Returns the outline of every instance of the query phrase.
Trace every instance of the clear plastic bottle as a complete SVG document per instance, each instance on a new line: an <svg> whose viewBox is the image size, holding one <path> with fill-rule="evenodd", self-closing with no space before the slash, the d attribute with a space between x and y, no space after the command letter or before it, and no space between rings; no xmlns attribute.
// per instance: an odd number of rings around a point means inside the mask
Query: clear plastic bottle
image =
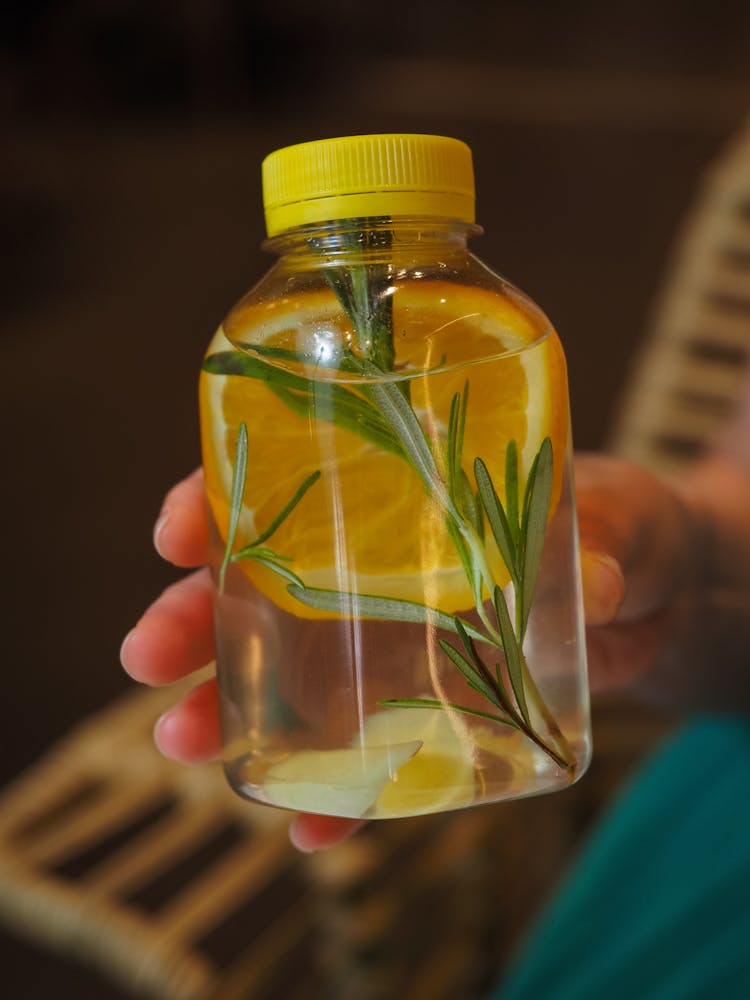
<svg viewBox="0 0 750 1000"><path fill-rule="evenodd" d="M466 239L476 234L471 153L462 142L444 137L387 135L324 140L279 150L264 161L264 196L270 249L279 256L274 266L228 314L207 351L200 383L202 443L211 520L218 670L227 775L234 789L248 798L277 806L339 816L380 818L452 809L566 787L586 769L591 751L565 360L557 336L540 308L469 252Z"/></svg>

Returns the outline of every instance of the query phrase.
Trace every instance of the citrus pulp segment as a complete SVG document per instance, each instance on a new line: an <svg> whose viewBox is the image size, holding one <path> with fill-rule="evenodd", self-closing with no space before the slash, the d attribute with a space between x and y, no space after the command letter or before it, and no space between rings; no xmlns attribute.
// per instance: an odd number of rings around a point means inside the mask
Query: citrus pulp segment
<svg viewBox="0 0 750 1000"><path fill-rule="evenodd" d="M399 744L386 747L298 751L270 767L265 776L263 788L269 804L289 809L343 817L360 818L365 814L401 767L420 750L421 743L413 738Z"/></svg>
<svg viewBox="0 0 750 1000"><path fill-rule="evenodd" d="M316 414L300 415L263 382L238 375L203 374L201 378L202 439L208 498L221 536L226 539L236 438L240 422L246 423L249 441L245 498L234 548L250 543L277 516L306 477L319 469L321 477L269 542L307 586L429 603L448 613L469 609L474 603L462 564L446 529L445 516L409 462ZM483 457L503 498L505 446L513 438L519 446L522 483L543 437L550 435L556 460L553 508L559 494L567 431L564 361L555 334L541 332L517 305L488 292L432 282L405 284L393 294L393 327L397 369L408 374L410 401L441 463L452 398L470 382L462 464L471 479L474 457ZM241 308L243 341L293 348L304 356L307 340L326 335L348 344L353 334L331 294L310 291L284 302L284 309ZM332 614L305 607L287 593L286 581L255 561L245 560L238 564L254 585L277 605L303 618L328 617ZM492 542L487 551L500 586L509 579ZM209 354L233 349L221 330L210 344ZM236 341L239 321L236 315L226 328ZM316 372L330 381L330 369ZM356 394L356 385L338 382Z"/></svg>
<svg viewBox="0 0 750 1000"><path fill-rule="evenodd" d="M384 818L427 813L470 805L475 795L475 781L471 742L467 729L455 715L441 709L393 708L373 714L366 720L362 736L365 746L373 749L381 745L400 744L407 737L420 740L421 750L402 765L389 783L385 785L369 814L373 818Z"/></svg>

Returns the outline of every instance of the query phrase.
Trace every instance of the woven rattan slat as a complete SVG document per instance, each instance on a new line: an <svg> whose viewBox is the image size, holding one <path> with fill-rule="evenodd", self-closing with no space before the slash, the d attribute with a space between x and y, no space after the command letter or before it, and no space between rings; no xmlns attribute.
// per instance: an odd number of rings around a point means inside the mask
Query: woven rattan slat
<svg viewBox="0 0 750 1000"><path fill-rule="evenodd" d="M73 853L82 851L91 844L109 833L134 814L156 804L166 791L166 786L160 778L140 784L127 783L120 787L110 785L103 789L95 804L89 804L38 839L30 841L26 849L27 858L35 864L49 866L59 863Z"/></svg>
<svg viewBox="0 0 750 1000"><path fill-rule="evenodd" d="M242 842L191 883L189 888L173 898L161 912L158 919L159 931L164 941L196 939L218 920L237 898L246 898L277 877L297 855L286 837L270 837L253 843L252 850L248 850L248 843Z"/></svg>
<svg viewBox="0 0 750 1000"><path fill-rule="evenodd" d="M163 759L152 746L151 731L158 715L182 693L179 686L167 691L135 691L79 727L4 793L0 801L0 916L17 930L97 965L135 994L166 1000L206 1000L217 993L225 976L241 982L233 956L218 966L198 940L217 930L265 884L282 877L297 858L286 837L287 816L278 811L252 808L229 791L217 765L188 769ZM137 892L163 878L180 863L185 865L180 888L168 890L167 901L148 911L137 899ZM228 825L235 831L232 845L207 867L199 859L203 845ZM258 956L253 940L240 941L239 963L249 975ZM306 929L293 933L282 913L280 935L284 941L297 943ZM273 977L264 958L264 977L273 989ZM263 936L274 933L275 922L270 920Z"/></svg>
<svg viewBox="0 0 750 1000"><path fill-rule="evenodd" d="M706 185L682 231L666 283L659 300L651 330L623 399L612 443L615 451L667 475L676 473L695 457L695 449L682 447L687 437L703 448L715 439L738 397L750 351L750 121L707 178ZM687 435L685 411L674 408L673 401L681 395L698 399L703 395L728 401L723 420L718 423L696 416Z"/></svg>
<svg viewBox="0 0 750 1000"><path fill-rule="evenodd" d="M28 934L52 947L93 964L137 995L174 1000L198 1000L209 995L218 982L216 971L204 957L184 949L178 949L166 954L155 941L152 926L138 914L104 900L93 900L80 892L77 886L42 877L35 869L24 869L19 865L12 871L3 861L0 865L0 917L12 925L17 932Z"/></svg>
<svg viewBox="0 0 750 1000"><path fill-rule="evenodd" d="M188 854L209 835L217 830L224 820L222 816L208 811L196 811L191 807L179 807L174 813L129 842L118 852L90 870L84 879L87 891L102 895L123 895L134 890L153 877L165 866L179 861Z"/></svg>
<svg viewBox="0 0 750 1000"><path fill-rule="evenodd" d="M707 302L696 313L693 328L700 335L706 330L706 338L714 339L720 343L724 343L739 347L746 347L748 340L748 321L746 317L730 315Z"/></svg>
<svg viewBox="0 0 750 1000"><path fill-rule="evenodd" d="M681 434L687 438L695 438L704 441L716 435L725 424L725 416L720 412L709 412L697 409L690 401L682 402L679 398L671 400L669 405L665 405L661 412L670 427L679 428ZM633 434L645 438L652 438L654 434L653 424L648 421L648 414L643 414L640 421L634 420L631 428ZM701 387L701 393L706 391Z"/></svg>

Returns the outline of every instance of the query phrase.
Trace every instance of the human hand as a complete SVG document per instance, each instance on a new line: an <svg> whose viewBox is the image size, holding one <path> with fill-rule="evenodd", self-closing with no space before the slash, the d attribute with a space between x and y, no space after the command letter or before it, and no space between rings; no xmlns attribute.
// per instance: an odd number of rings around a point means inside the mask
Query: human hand
<svg viewBox="0 0 750 1000"><path fill-rule="evenodd" d="M201 567L164 591L151 605L123 642L120 656L124 668L135 680L154 686L166 685L194 673L214 658L213 601L211 579L207 568L208 540L203 474L198 470L174 487L167 495L154 529L154 545L161 556L178 567L187 568ZM199 685L157 721L154 732L155 744L165 756L186 763L197 763L219 758L221 751L217 688L215 678ZM292 841L300 850L311 851L332 845L362 826L362 821L315 815L299 815L293 821L289 831Z"/></svg>
<svg viewBox="0 0 750 1000"><path fill-rule="evenodd" d="M690 520L678 495L647 473L614 459L593 455L578 458L576 468L585 606L592 685L596 689L625 685L646 672L668 642L671 607L690 550ZM121 658L126 671L136 680L153 685L167 684L198 670L214 657L211 581L205 566L170 587L151 605L123 643ZM199 686L158 720L154 739L164 755L185 762L203 761L220 756L217 684L213 679ZM204 566L208 547L203 477L199 470L170 490L154 530L154 544L162 557L180 567ZM333 844L361 825L361 821L299 814L290 827L291 840L302 850L313 850Z"/></svg>

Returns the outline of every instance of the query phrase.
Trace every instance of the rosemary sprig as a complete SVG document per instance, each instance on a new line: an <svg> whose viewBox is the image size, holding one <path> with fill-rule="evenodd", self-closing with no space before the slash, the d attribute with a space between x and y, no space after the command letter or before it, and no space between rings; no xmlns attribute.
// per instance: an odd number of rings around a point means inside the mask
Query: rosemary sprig
<svg viewBox="0 0 750 1000"><path fill-rule="evenodd" d="M458 623L474 639L496 645L497 643L469 624L460 619L420 603L403 600L356 593L305 587L288 587L289 593L302 603L312 608L336 613L344 617L358 616L366 618L421 624L454 632L458 631Z"/></svg>
<svg viewBox="0 0 750 1000"><path fill-rule="evenodd" d="M230 563L250 559L278 574L292 586L299 588L305 588L303 582L297 574L282 563L292 561L291 557L281 555L271 548L263 545L278 529L297 506L309 489L320 477L320 470L314 472L305 479L285 506L264 531L253 541L236 552L232 552L244 499L247 462L247 428L243 421L239 427L233 469L229 525L223 558L219 574L219 592L224 593L226 571Z"/></svg>
<svg viewBox="0 0 750 1000"><path fill-rule="evenodd" d="M219 590L223 593L226 573L230 560L240 516L245 486L247 458L247 429L244 422L239 425L236 445L231 488L230 515L225 549L219 573Z"/></svg>
<svg viewBox="0 0 750 1000"><path fill-rule="evenodd" d="M232 557L234 561L244 558L247 549L259 546L270 538L288 517L309 489L321 476L320 470L316 470L306 478L298 488L290 500L266 529L248 546L237 553Z"/></svg>
<svg viewBox="0 0 750 1000"><path fill-rule="evenodd" d="M347 237L356 262L350 267L324 267L325 276L351 321L357 344L356 350L342 349L334 364L338 370L360 374L355 391L331 381L310 379L281 367L284 362L317 364L319 359L307 358L282 348L251 344L254 355L222 351L207 358L203 368L214 373L259 379L298 416L329 421L355 433L370 444L406 460L445 515L445 524L469 581L481 628L425 605L378 596L310 588L282 562L290 561L263 545L292 512L320 474L308 477L261 536L231 555L244 488L245 465L241 457L239 436L233 479L230 530L220 576L221 586L229 560L252 558L287 579L289 593L304 605L342 615L424 624L457 634L461 650L440 637L438 645L471 687L493 706L492 712L433 699L389 699L379 703L395 707L443 707L499 722L522 732L564 770L575 771L574 755L543 699L529 671L522 648L539 573L552 492L553 458L550 438L544 440L532 464L521 498L518 447L512 440L505 453L504 505L500 500L485 462L474 459L474 489L464 468L463 451L468 401L468 381L451 403L443 455L438 456L411 405L407 380L393 380L394 353L388 265L367 263L367 251L389 245L390 234L382 228L373 234L364 226ZM515 626L503 591L496 583L485 552L485 518L510 577L514 598ZM503 651L505 664L489 669L477 651L476 642ZM550 739L540 736L532 721L532 714L543 721Z"/></svg>
<svg viewBox="0 0 750 1000"><path fill-rule="evenodd" d="M521 715L527 726L531 725L525 696L521 649L511 622L504 594L500 587L496 586L494 594L494 605L502 639L509 679Z"/></svg>
<svg viewBox="0 0 750 1000"><path fill-rule="evenodd" d="M356 434L378 448L405 457L400 443L376 408L369 400L338 384L324 381L315 381L284 369L275 364L253 356L235 351L222 351L209 356L203 363L203 369L208 373L222 375L238 375L262 382L286 405L304 419L320 417ZM279 352L253 344L253 350L263 353L276 361ZM298 355L293 356L298 363L305 360Z"/></svg>
<svg viewBox="0 0 750 1000"><path fill-rule="evenodd" d="M485 626L491 634L496 634L485 612L482 592L483 584L490 587L490 574L480 555L483 551L484 527L480 508L462 465L463 445L469 386L467 379L462 393L454 393L450 407L445 454L446 476L448 492L452 500L454 509L446 509L446 528L454 544L471 587L474 604Z"/></svg>
<svg viewBox="0 0 750 1000"><path fill-rule="evenodd" d="M387 216L368 219L351 220L351 228L337 237L345 249L350 266L324 266L324 275L351 322L353 332L358 344L358 355L370 360L382 371L393 371L395 362L395 349L393 344L391 291L392 267L386 256L392 245L392 231ZM312 237L308 242L312 250L321 254L326 250L325 239ZM401 389L408 399L408 390ZM376 258L386 257L385 262Z"/></svg>
<svg viewBox="0 0 750 1000"><path fill-rule="evenodd" d="M551 442L548 436L543 442L534 460L526 485L520 535L519 541L523 539L523 547L519 552L519 562L522 566L520 611L517 609L517 627L521 638L525 633L540 567L548 514L551 499L553 458Z"/></svg>

